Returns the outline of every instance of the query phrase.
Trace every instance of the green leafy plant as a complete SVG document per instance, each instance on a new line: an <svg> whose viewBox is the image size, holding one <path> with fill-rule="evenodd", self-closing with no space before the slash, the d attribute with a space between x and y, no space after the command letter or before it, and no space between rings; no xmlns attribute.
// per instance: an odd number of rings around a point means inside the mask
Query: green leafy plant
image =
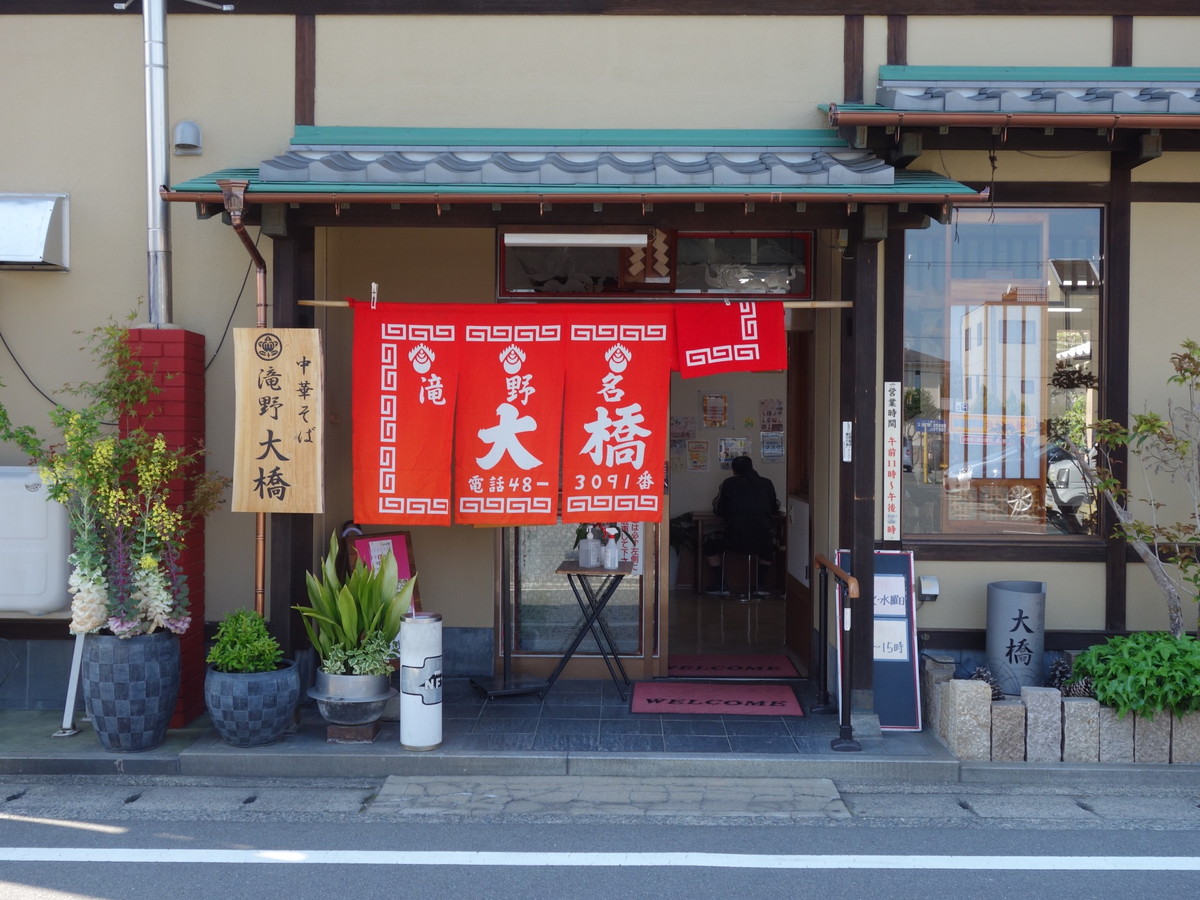
<svg viewBox="0 0 1200 900"><path fill-rule="evenodd" d="M317 574L307 573L306 578L309 606L292 607L300 613L309 638L322 662L321 668L329 674L386 674L396 654L394 644L404 617L411 604L416 576L402 581L398 578L397 563L389 551L372 570L360 558L343 581L337 569L338 541L335 533L331 536L328 554L323 559Z"/></svg>
<svg viewBox="0 0 1200 900"><path fill-rule="evenodd" d="M190 626L188 587L179 559L188 532L200 518L220 505L228 479L202 470L203 448L170 448L163 436L134 427L118 427L137 421L141 410L161 389L130 344L126 329L112 322L94 329L88 336L89 348L97 364L99 380L66 387L65 392L83 400L78 410L55 404L48 416L57 440L42 438L32 426L14 424L6 407L0 401L0 441L11 442L26 452L48 487L49 498L65 505L72 533L71 573L66 587L72 598L70 632L78 634L107 630L121 638L150 633L162 628L181 635Z"/></svg>
<svg viewBox="0 0 1200 900"><path fill-rule="evenodd" d="M219 625L214 642L207 656L207 662L219 671L229 673L254 673L275 671L283 654L277 641L269 632L262 616L253 610L238 610L228 615Z"/></svg>
<svg viewBox="0 0 1200 900"><path fill-rule="evenodd" d="M681 552L687 549L695 553L697 531L696 524L691 512L686 512L673 517L669 521L669 546Z"/></svg>
<svg viewBox="0 0 1200 900"><path fill-rule="evenodd" d="M1106 643L1092 646L1074 659L1072 684L1090 677L1095 697L1103 704L1113 707L1120 717L1131 712L1150 718L1157 712L1169 710L1180 716L1200 709L1200 641L1189 635L1174 636L1167 632L1158 631L1111 637Z"/></svg>
<svg viewBox="0 0 1200 900"><path fill-rule="evenodd" d="M1129 426L1106 419L1095 423L1097 461L1081 446L1078 431L1051 436L1061 439L1095 491L1106 500L1117 522L1114 532L1133 547L1162 592L1167 606L1169 631L1176 636L1183 634L1183 599L1196 600L1200 592L1200 343L1187 339L1169 359L1175 372L1167 382L1184 387L1187 396L1184 402L1167 401L1165 416L1149 411L1134 415ZM1128 451L1131 472L1137 463L1139 475L1121 478L1122 456ZM1170 494L1172 510L1184 510L1184 517L1172 523L1163 497ZM1133 480L1138 484L1136 492L1129 488Z"/></svg>

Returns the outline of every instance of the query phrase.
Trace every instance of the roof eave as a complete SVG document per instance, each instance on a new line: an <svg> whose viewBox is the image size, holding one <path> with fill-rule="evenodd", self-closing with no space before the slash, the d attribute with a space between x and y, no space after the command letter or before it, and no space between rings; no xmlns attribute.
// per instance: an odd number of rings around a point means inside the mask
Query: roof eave
<svg viewBox="0 0 1200 900"><path fill-rule="evenodd" d="M989 200L989 190L907 192L858 190L847 188L820 191L808 190L725 192L630 192L514 193L392 192L296 191L262 189L251 187L245 193L246 204L391 204L410 205L433 204L614 204L643 205L653 203L699 203L718 204L777 203L915 203L983 203ZM222 191L179 191L164 189L160 191L161 198L166 202L223 203Z"/></svg>
<svg viewBox="0 0 1200 900"><path fill-rule="evenodd" d="M1157 129L1168 130L1200 130L1200 116L1187 114L1099 113L1061 113L961 112L841 109L835 104L829 104L828 113L831 127L951 127L1048 128L1125 129L1138 130Z"/></svg>

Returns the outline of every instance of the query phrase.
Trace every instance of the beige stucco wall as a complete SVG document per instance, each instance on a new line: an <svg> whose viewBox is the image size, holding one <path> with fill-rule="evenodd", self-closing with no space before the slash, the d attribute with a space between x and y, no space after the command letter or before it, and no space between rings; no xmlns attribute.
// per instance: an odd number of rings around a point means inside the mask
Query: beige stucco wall
<svg viewBox="0 0 1200 900"><path fill-rule="evenodd" d="M1133 37L1133 65L1138 66L1154 66L1196 67L1198 60L1197 47L1200 42L1200 20L1195 17L1154 17L1135 17Z"/></svg>
<svg viewBox="0 0 1200 900"><path fill-rule="evenodd" d="M1168 397L1178 404L1187 398L1181 389L1166 382L1173 373L1168 357L1185 337L1200 341L1200 317L1180 314L1181 310L1193 309L1200 294L1200 273L1192 266L1180 262L1193 258L1196 234L1200 234L1200 206L1193 204L1135 204L1132 209L1130 351L1130 412L1149 410L1165 413ZM1166 613L1161 593L1141 564L1131 565L1128 577L1128 624L1130 628L1166 627ZM1172 523L1190 514L1185 490L1161 477L1150 481L1157 498L1167 504L1159 513L1159 522ZM1189 602L1184 608L1184 625L1195 625L1195 604ZM1134 483L1134 497L1146 497L1148 492ZM1134 511L1146 518L1145 508Z"/></svg>
<svg viewBox="0 0 1200 900"><path fill-rule="evenodd" d="M1023 580L1046 582L1047 588L1045 627L1049 630L1104 630L1105 589L1103 564L1087 565L1068 563L1036 562L1005 563L980 560L968 562L927 562L916 566L916 575L937 575L941 592L938 601L923 604L917 614L917 629L979 629L986 625L988 582Z"/></svg>
<svg viewBox="0 0 1200 900"><path fill-rule="evenodd" d="M337 228L318 230L318 299L370 298L371 282L377 282L382 302L491 302L495 295L495 232L491 229L447 229ZM423 608L441 613L446 627L491 627L495 582L492 564L495 529L453 526L405 528L411 532ZM327 510L315 523L316 534L326 535L354 516L351 506L351 421L350 414L352 314L348 309L332 308L318 311L318 325L323 329L326 342L329 421L326 446ZM371 526L370 531L393 530L384 526Z"/></svg>
<svg viewBox="0 0 1200 900"><path fill-rule="evenodd" d="M1111 64L1112 38L1112 19L1106 16L1085 17L1047 16L1027 17L986 15L953 17L939 16L909 16L907 26L908 64L940 66L1107 66Z"/></svg>
<svg viewBox="0 0 1200 900"><path fill-rule="evenodd" d="M1000 149L996 155L996 166L994 174L987 151L926 151L909 167L914 170L933 171L962 182L983 183L996 179L995 197L999 203L1004 201L1003 181L1048 182L1107 181L1109 172L1109 155L1102 153L1066 152L1019 152Z"/></svg>
<svg viewBox="0 0 1200 900"><path fill-rule="evenodd" d="M1166 152L1159 158L1148 162L1132 170L1132 181L1137 182L1193 182L1200 181L1200 164L1195 155L1179 152Z"/></svg>
<svg viewBox="0 0 1200 900"><path fill-rule="evenodd" d="M842 99L842 19L838 17L763 17L551 16L533 20L522 16L365 18L321 16L317 23L317 122L326 125L355 125L572 128L826 128L816 104Z"/></svg>
<svg viewBox="0 0 1200 900"><path fill-rule="evenodd" d="M70 193L70 273L0 272L0 328L32 380L47 393L92 375L91 357L78 351L85 332L110 319L122 321L141 303L139 320L146 320L147 266L143 41L141 14L112 12L93 16L4 16L0 34L0 84L37 86L38 103L7 103L0 149L1 191ZM169 122L194 118L203 128L205 146L202 156L169 158L172 181L224 167L242 166L279 151L292 130L293 18L241 16L231 32L229 19L217 15L168 18ZM254 325L254 278L238 300L249 258L234 234L217 219L198 222L190 205L173 206L174 324L204 335L211 364L207 374L209 467L228 473L232 467L232 341L216 351L232 311L232 326ZM253 516L219 512L208 521L207 618L253 603ZM16 421L43 426L49 405L30 387L7 353L0 353L4 398ZM0 464L22 464L25 458L12 446L0 446ZM269 239L259 243L269 260Z"/></svg>

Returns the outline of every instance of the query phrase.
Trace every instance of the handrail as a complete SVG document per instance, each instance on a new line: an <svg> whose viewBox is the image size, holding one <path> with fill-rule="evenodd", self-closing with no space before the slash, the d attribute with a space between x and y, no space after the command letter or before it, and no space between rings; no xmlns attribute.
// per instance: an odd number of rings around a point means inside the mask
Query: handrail
<svg viewBox="0 0 1200 900"><path fill-rule="evenodd" d="M830 571L844 583L847 587L848 596L853 599L857 599L860 596L858 580L838 566L822 554L818 553L815 558L817 565Z"/></svg>
<svg viewBox="0 0 1200 900"><path fill-rule="evenodd" d="M848 599L852 601L860 598L860 587L857 579L822 554L817 554L813 560L818 570L820 613L821 670L822 684L813 713L834 711L828 688L828 578L830 571L844 587ZM843 633L841 660L839 671L840 688L839 695L839 737L831 741L831 748L836 751L861 751L861 744L853 738L850 697L853 681L852 603L846 603L843 608L840 626Z"/></svg>

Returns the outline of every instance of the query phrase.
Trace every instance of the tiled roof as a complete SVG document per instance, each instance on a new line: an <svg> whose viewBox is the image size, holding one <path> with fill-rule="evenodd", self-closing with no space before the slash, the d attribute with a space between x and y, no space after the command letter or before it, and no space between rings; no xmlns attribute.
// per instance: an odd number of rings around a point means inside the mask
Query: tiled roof
<svg viewBox="0 0 1200 900"><path fill-rule="evenodd" d="M875 105L885 109L903 111L1048 113L1058 115L1107 113L1130 114L1181 114L1200 115L1200 68L1096 67L970 67L882 66L880 70ZM839 108L850 109L849 103Z"/></svg>
<svg viewBox="0 0 1200 900"><path fill-rule="evenodd" d="M632 186L666 187L707 185L748 186L892 185L894 169L868 152L851 149L831 131L609 131L426 129L348 129L326 128L298 134L289 152L260 163L259 176L263 182L445 185Z"/></svg>

